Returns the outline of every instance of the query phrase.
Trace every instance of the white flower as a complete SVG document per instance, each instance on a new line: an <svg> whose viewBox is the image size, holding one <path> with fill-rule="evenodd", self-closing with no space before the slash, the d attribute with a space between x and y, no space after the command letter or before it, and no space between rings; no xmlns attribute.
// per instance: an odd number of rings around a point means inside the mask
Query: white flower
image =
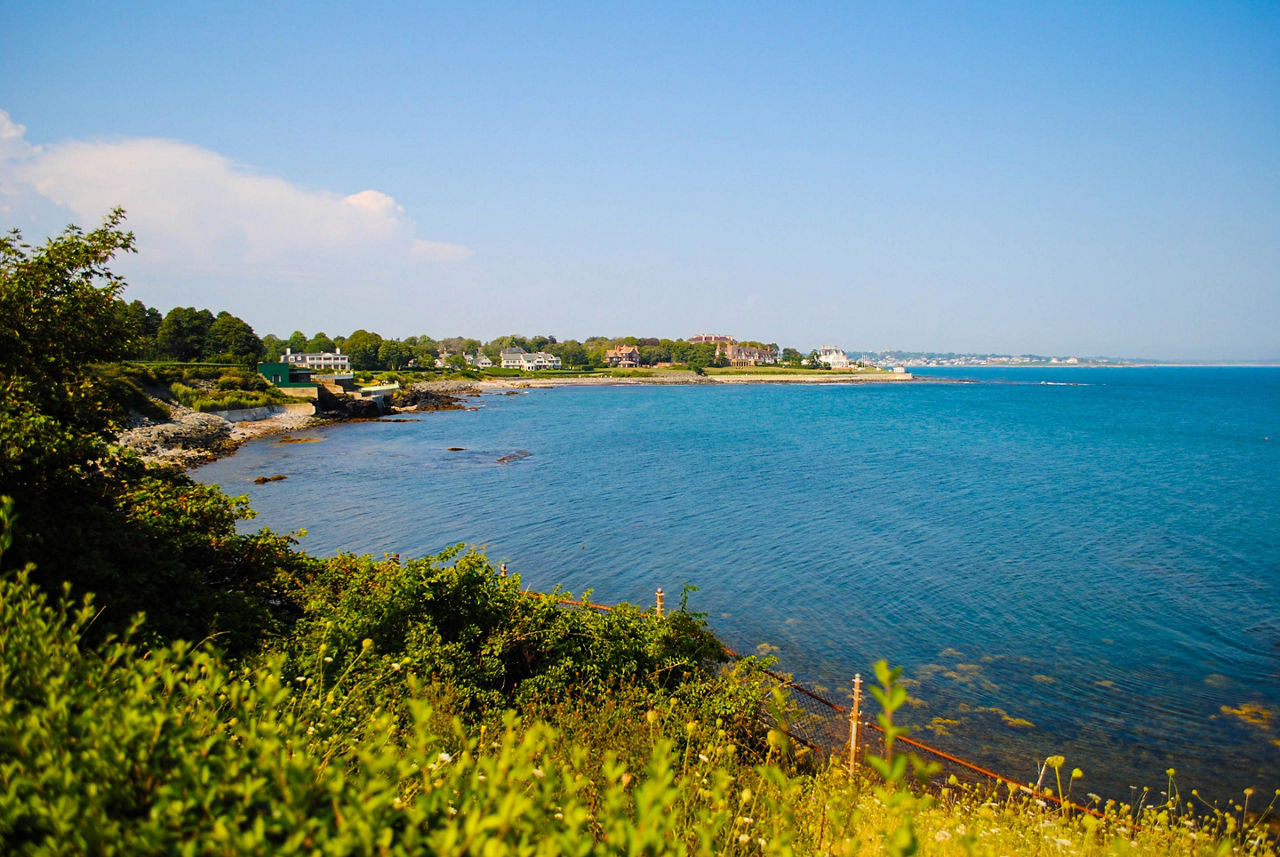
<svg viewBox="0 0 1280 857"><path fill-rule="evenodd" d="M949 832L945 830L940 830L935 833L934 837L935 841L945 841L950 840L951 836Z"/></svg>
<svg viewBox="0 0 1280 857"><path fill-rule="evenodd" d="M542 779L545 775L541 768L535 768L531 771L533 775L538 778Z"/></svg>
<svg viewBox="0 0 1280 857"><path fill-rule="evenodd" d="M440 752L437 758L437 762L441 764L446 764L452 761L453 757L449 754L445 752Z"/></svg>

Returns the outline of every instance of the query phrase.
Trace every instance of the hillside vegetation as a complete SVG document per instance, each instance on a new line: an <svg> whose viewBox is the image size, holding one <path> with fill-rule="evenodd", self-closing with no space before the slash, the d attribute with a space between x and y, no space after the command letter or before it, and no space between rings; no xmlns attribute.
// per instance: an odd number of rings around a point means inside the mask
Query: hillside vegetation
<svg viewBox="0 0 1280 857"><path fill-rule="evenodd" d="M235 523L251 514L244 504L173 470L150 468L112 444L127 411L129 378L115 366L126 334L112 308L123 285L105 266L114 253L133 248L118 211L93 233L71 230L38 249L0 238L0 484L7 495L0 505L0 852L8 854L689 854L1276 854L1264 830L1266 796L1244 795L1239 806L1193 815L1171 776L1164 803L1142 807L1096 806L1097 814L1065 809L1026 789L921 786L934 769L899 750L894 715L907 700L896 670L876 665L885 750L851 773L788 738L791 705L756 658L730 661L701 616L684 603L666 619L627 605L608 611L566 606L498 575L482 555L459 548L422 558L340 556L325 561L297 552L289 535L238 532ZM1052 791L1070 793L1074 776L1051 756Z"/></svg>

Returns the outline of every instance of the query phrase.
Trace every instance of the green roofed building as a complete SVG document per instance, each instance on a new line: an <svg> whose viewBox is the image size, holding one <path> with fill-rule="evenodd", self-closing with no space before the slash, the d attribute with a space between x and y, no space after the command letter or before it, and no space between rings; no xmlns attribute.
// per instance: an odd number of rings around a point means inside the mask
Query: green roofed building
<svg viewBox="0 0 1280 857"><path fill-rule="evenodd" d="M280 388L299 387L314 387L311 370L286 363L259 363L256 370L273 385Z"/></svg>

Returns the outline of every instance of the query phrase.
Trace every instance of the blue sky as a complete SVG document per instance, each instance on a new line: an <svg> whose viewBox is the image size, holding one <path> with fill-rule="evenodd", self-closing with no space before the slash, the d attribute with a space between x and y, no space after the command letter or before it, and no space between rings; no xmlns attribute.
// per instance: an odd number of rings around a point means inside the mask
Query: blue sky
<svg viewBox="0 0 1280 857"><path fill-rule="evenodd" d="M263 332L376 330L386 335L687 335L710 331L789 345L1200 359L1280 360L1280 3L569 4L47 3L0 7L0 223L37 240L69 222L92 225L114 204L126 206L141 252L120 264L134 297L165 310L179 304L231 310Z"/></svg>

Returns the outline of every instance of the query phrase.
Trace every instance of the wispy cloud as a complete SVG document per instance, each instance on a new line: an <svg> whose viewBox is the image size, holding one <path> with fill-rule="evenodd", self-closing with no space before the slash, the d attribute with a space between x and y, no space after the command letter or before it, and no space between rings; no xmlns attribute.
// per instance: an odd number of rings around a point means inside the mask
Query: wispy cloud
<svg viewBox="0 0 1280 857"><path fill-rule="evenodd" d="M179 271L217 275L226 290L248 297L264 287L304 283L311 292L330 298L340 311L346 293L390 288L393 283L429 277L432 265L461 262L473 254L466 246L418 237L414 221L392 196L372 188L348 194L305 188L280 177L261 174L214 151L179 141L153 138L100 141L71 141L37 146L27 141L26 129L0 110L0 211L13 216L35 205L57 205L83 226L94 226L114 205L126 208L129 228L137 234L141 253L130 270L162 269L170 276ZM355 274L376 282L351 282Z"/></svg>

